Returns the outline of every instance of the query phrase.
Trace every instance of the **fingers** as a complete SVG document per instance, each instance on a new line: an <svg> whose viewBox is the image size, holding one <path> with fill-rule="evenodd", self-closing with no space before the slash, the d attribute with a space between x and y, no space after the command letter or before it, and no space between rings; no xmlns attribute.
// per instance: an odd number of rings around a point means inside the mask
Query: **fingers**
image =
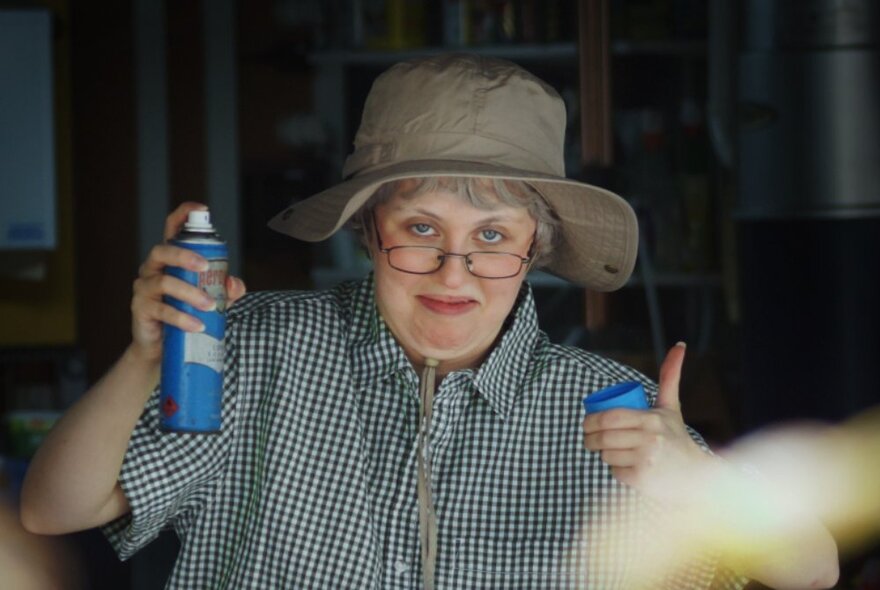
<svg viewBox="0 0 880 590"><path fill-rule="evenodd" d="M600 453L601 460L612 468L634 468L638 470L650 469L664 446L664 437L659 434L638 430L612 430L591 434L585 436L585 445L589 450Z"/></svg>
<svg viewBox="0 0 880 590"><path fill-rule="evenodd" d="M156 274L160 274L168 266L178 267L195 272L207 270L208 262L205 258L190 250L166 244L161 244L153 247L146 261L141 266L138 274L142 277L147 277Z"/></svg>
<svg viewBox="0 0 880 590"><path fill-rule="evenodd" d="M640 465L640 455L638 451L634 449L621 449L619 450L603 450L601 453L601 458L603 462L609 465L612 469L617 468L631 468Z"/></svg>
<svg viewBox="0 0 880 590"><path fill-rule="evenodd" d="M164 239L168 240L177 234L187 219L189 212L197 210L206 210L207 206L201 203L189 201L181 204L166 218L164 232Z"/></svg>
<svg viewBox="0 0 880 590"><path fill-rule="evenodd" d="M200 272L209 269L208 260L190 250L164 243L152 248L148 256L139 269L138 276L134 282L131 304L133 345L150 361L159 361L162 347L163 325L170 325L186 331L195 332L202 331L206 328L199 319L179 310L165 301L166 296L188 304L197 310L211 311L216 308L216 302L203 291L173 276L164 274L166 267L175 267L194 272ZM204 204L193 202L185 202L179 206L165 219L164 237L166 241L178 233L191 211L207 209Z"/></svg>
<svg viewBox="0 0 880 590"><path fill-rule="evenodd" d="M146 261L141 265L138 276L133 285L133 296L131 304L132 316L135 323L135 340L151 340L161 336L157 322L164 322L189 331L198 331L203 329L202 323L195 318L177 310L163 301L163 296L168 296L202 310L209 311L215 308L216 302L202 290L184 281L164 273L166 267L172 266L195 272L203 271L208 268L208 261L201 256L190 250L166 244L161 244L153 247Z"/></svg>
<svg viewBox="0 0 880 590"><path fill-rule="evenodd" d="M148 325L153 325L157 322L174 326L182 330L192 332L202 332L205 328L204 324L195 317L181 311L166 303L136 295L132 304L132 312L135 323L142 322Z"/></svg>
<svg viewBox="0 0 880 590"><path fill-rule="evenodd" d="M205 326L198 319L175 308L164 301L164 297L168 296L204 311L212 311L216 306L216 302L204 292L193 285L169 275L160 274L145 278L140 278L135 281L131 307L133 318L136 324L150 325L160 322L172 325L187 331L201 331Z"/></svg>
<svg viewBox="0 0 880 590"><path fill-rule="evenodd" d="M160 301L163 296L169 296L182 302L187 303L199 309L206 311L212 311L216 306L215 300L204 291L193 285L170 275L162 274L137 279L134 285L135 298L142 297L149 300Z"/></svg>
<svg viewBox="0 0 880 590"><path fill-rule="evenodd" d="M679 391L681 372L686 350L686 346L684 342L679 342L670 349L660 369L658 394L657 399L657 406L667 408L680 410L680 400Z"/></svg>
<svg viewBox="0 0 880 590"><path fill-rule="evenodd" d="M226 286L228 301L228 305L232 305L236 301L245 295L247 291L245 283L239 278L229 275L226 280Z"/></svg>
<svg viewBox="0 0 880 590"><path fill-rule="evenodd" d="M632 449L647 443L647 440L650 435L643 430L627 429L625 430L607 430L586 434L584 438L586 448L595 451L600 451L608 449Z"/></svg>
<svg viewBox="0 0 880 590"><path fill-rule="evenodd" d="M624 429L645 429L656 430L662 427L662 422L656 414L650 411L617 408L587 415L583 421L583 429L586 434L607 430Z"/></svg>

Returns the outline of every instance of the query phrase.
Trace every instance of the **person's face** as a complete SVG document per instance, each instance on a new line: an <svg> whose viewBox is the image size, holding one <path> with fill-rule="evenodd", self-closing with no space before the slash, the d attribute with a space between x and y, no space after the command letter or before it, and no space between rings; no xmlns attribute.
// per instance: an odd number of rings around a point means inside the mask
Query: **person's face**
<svg viewBox="0 0 880 590"><path fill-rule="evenodd" d="M419 275L406 273L389 266L388 257L379 251L374 238L370 247L375 269L376 301L383 318L411 361L419 367L426 357L440 360L438 370L442 375L461 368L478 366L491 348L516 300L526 269L512 278L498 279L477 278L468 271L462 258L448 257L441 268L433 274ZM477 209L454 195L442 190L413 197L402 196L408 187L404 186L395 195L375 209L376 226L384 248L408 245L434 246L449 252L464 254L476 251L510 252L525 257L533 239L536 223L526 209L501 205L491 210Z"/></svg>

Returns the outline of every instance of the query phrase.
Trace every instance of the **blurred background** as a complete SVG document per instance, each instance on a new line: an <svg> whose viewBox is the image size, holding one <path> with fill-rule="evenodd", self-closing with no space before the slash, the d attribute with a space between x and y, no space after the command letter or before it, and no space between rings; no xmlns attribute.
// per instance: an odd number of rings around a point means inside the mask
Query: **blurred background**
<svg viewBox="0 0 880 590"><path fill-rule="evenodd" d="M443 51L466 51L514 60L556 87L568 106L567 175L613 189L631 202L640 218L642 244L635 274L626 287L612 294L591 293L542 272L530 277L544 328L554 340L596 351L635 366L653 378L667 347L681 339L689 343L682 394L686 420L717 447L765 425L795 419L842 420L880 402L880 262L880 4L873 0L120 0L0 0L0 482L0 494L10 513L29 457L57 416L110 366L129 341L131 284L150 247L161 240L164 216L184 199L206 202L230 247L232 269L252 290L322 288L366 273L367 262L348 233L316 246L273 234L265 222L285 205L338 181L372 78L398 60ZM119 563L97 530L62 537L46 554L72 564L62 576L71 588L162 588L178 545L170 532L128 563ZM839 588L880 588L880 549L846 555ZM0 531L0 549L28 538L11 520Z"/></svg>

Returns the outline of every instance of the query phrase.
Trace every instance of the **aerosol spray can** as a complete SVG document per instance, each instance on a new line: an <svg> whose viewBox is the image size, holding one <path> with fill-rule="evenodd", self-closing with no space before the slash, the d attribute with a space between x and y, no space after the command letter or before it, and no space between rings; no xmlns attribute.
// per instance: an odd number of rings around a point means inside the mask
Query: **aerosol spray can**
<svg viewBox="0 0 880 590"><path fill-rule="evenodd" d="M165 296L165 302L183 312L196 317L205 325L205 331L198 333L185 331L167 324L164 328L160 397L160 426L163 430L182 432L216 432L220 430L224 350L225 314L227 299L225 284L228 268L228 254L226 242L222 240L211 223L209 211L190 211L184 227L169 243L192 250L208 260L208 270L197 272L177 267L166 267L166 273L198 287L212 297L216 303L216 310L207 312L170 297Z"/></svg>

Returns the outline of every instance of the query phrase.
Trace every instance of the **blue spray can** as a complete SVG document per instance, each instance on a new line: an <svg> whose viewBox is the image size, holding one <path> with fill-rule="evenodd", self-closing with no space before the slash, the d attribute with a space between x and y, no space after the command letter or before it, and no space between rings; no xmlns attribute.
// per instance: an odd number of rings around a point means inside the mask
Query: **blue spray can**
<svg viewBox="0 0 880 590"><path fill-rule="evenodd" d="M164 326L160 395L160 428L167 431L184 432L216 432L220 430L223 377L225 314L227 299L225 285L228 268L228 253L226 242L222 240L211 223L209 211L194 211L189 214L183 229L170 240L170 244L192 250L208 260L209 267L206 271L196 272L177 267L166 267L166 273L200 288L216 301L215 311L206 312L171 297L165 296L165 302L179 310L196 317L206 326L202 333L187 332L171 325Z"/></svg>

